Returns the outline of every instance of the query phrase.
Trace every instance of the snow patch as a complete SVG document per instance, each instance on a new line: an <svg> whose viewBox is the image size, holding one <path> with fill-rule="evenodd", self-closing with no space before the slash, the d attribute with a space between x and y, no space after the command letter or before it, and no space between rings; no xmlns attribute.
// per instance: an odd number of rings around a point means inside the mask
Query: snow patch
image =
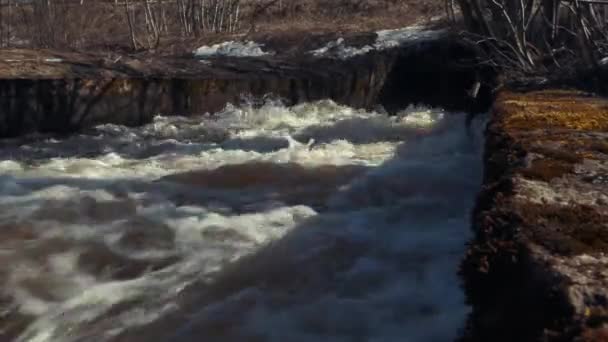
<svg viewBox="0 0 608 342"><path fill-rule="evenodd" d="M257 43L252 41L247 41L243 42L237 41L229 41L209 46L201 46L193 52L196 57L204 58L208 57L219 56L246 57L257 57L274 54L272 52L266 52L262 50L263 45Z"/></svg>
<svg viewBox="0 0 608 342"><path fill-rule="evenodd" d="M405 44L436 39L440 37L444 30L429 30L422 26L413 26L399 29L387 30L382 30L377 32L378 37L374 46L376 49L381 50L398 46Z"/></svg>
<svg viewBox="0 0 608 342"><path fill-rule="evenodd" d="M374 47L367 45L359 48L355 47L346 46L343 38L339 38L335 41L331 41L325 46L316 50L311 51L312 54L317 57L329 56L333 56L342 59L347 59L356 56L368 53L374 49Z"/></svg>
<svg viewBox="0 0 608 342"><path fill-rule="evenodd" d="M377 37L375 43L371 45L366 45L362 47L357 47L347 46L342 38L330 42L325 46L315 50L309 52L316 57L325 57L343 59L348 59L356 56L365 54L375 50L380 51L408 44L436 39L440 37L444 32L444 30L431 30L427 29L423 26L411 26L406 28L376 31Z"/></svg>

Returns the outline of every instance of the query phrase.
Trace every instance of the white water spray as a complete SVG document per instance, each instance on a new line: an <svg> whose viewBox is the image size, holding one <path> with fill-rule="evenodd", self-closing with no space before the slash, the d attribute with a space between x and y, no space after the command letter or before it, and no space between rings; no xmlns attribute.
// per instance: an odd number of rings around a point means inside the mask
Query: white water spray
<svg viewBox="0 0 608 342"><path fill-rule="evenodd" d="M26 144L5 143L0 160L0 262L5 266L0 272L5 321L27 323L27 327L12 337L19 341L56 342L79 341L198 341L202 337L214 341L445 341L456 337L468 311L456 273L469 233L468 215L481 179L481 134L466 136L462 117L424 108L410 108L394 118L322 101L289 107L270 102L260 108L230 106L214 117L160 117L139 129L107 124L64 140L49 139ZM8 328L0 336L10 336Z"/></svg>

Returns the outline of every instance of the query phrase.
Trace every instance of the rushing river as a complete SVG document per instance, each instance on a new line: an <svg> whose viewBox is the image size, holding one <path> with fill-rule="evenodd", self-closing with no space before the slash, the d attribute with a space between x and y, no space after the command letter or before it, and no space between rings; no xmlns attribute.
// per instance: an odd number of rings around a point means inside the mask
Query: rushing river
<svg viewBox="0 0 608 342"><path fill-rule="evenodd" d="M393 118L324 101L288 107L270 101L258 108L229 106L217 115L185 118L158 116L151 124L136 128L105 124L65 139L42 137L0 142L0 341L51 342L82 341L261 341L284 342L315 341L449 341L459 334L468 311L456 271L469 237L469 216L481 179L482 122L476 122L473 134L466 134L463 116L422 108L409 108Z"/></svg>

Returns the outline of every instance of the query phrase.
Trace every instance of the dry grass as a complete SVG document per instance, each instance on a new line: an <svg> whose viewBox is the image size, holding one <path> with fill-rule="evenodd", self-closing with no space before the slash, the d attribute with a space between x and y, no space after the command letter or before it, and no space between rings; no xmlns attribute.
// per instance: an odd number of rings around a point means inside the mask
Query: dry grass
<svg viewBox="0 0 608 342"><path fill-rule="evenodd" d="M159 52L177 53L191 51L193 47L230 39L252 39L271 36L294 36L294 40L303 35L313 35L333 33L339 34L397 28L423 21L431 17L443 14L442 0L281 0L257 16L253 16L257 5L269 0L244 0L242 7L241 24L238 31L232 34L205 33L197 37L182 34L177 16L168 16L168 30L162 34L160 44L155 50ZM36 48L43 47L92 51L114 51L131 52L131 42L124 7L115 5L111 2L88 2L82 6L75 3L61 6L46 24L53 28L51 33L35 18L31 8L22 5L19 11L12 10L11 40L9 45L13 47ZM135 27L136 36L140 42L146 42L146 31L143 12L135 10ZM3 18L7 17L7 9L3 7ZM0 24L0 28L6 29L6 24Z"/></svg>
<svg viewBox="0 0 608 342"><path fill-rule="evenodd" d="M160 49L171 54L176 54L197 46L212 44L228 40L252 40L265 43L275 50L281 50L298 45L302 47L308 46L314 49L314 43L322 40L335 39L341 36L373 32L384 29L394 29L426 22L431 18L443 15L442 0L426 0L422 1L406 0L372 0L368 1L350 0L305 0L298 2L297 10L291 12L287 9L281 10L274 8L256 23L254 29L249 25L244 25L240 31L232 35L219 34L215 35L208 35L194 39L190 38L182 39L174 37L166 41ZM343 5L347 3L365 3L361 6L349 5ZM296 0L290 1L296 3Z"/></svg>
<svg viewBox="0 0 608 342"><path fill-rule="evenodd" d="M308 31L325 32L329 31L350 32L371 31L401 27L442 14L441 0L421 1L402 1L386 0L366 1L344 0L309 0L298 3L302 10L291 12L271 11L263 22L259 22L259 29L265 31L298 29Z"/></svg>

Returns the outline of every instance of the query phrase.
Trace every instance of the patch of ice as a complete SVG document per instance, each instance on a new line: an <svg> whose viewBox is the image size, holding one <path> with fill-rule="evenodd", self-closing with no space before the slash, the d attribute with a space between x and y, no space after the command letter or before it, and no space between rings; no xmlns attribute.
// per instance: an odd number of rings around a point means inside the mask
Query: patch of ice
<svg viewBox="0 0 608 342"><path fill-rule="evenodd" d="M203 58L217 56L247 57L256 57L273 54L273 52L267 51L263 51L262 45L252 41L247 41L243 42L237 41L228 41L222 43L211 45L213 46L201 46L193 52L196 57Z"/></svg>

